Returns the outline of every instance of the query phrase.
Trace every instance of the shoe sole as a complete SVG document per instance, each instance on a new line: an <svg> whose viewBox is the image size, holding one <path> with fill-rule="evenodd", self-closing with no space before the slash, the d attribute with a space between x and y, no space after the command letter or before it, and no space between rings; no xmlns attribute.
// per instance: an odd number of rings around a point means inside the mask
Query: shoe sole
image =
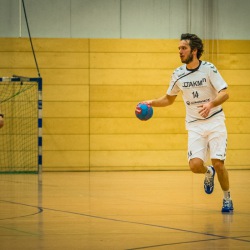
<svg viewBox="0 0 250 250"><path fill-rule="evenodd" d="M233 213L235 211L232 209L228 209L230 210L223 210L220 212L225 213Z"/></svg>

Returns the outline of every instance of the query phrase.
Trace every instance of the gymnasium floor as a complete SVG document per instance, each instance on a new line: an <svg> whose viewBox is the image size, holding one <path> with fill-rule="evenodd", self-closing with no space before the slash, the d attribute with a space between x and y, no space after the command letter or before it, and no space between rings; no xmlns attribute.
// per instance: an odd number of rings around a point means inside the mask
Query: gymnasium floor
<svg viewBox="0 0 250 250"><path fill-rule="evenodd" d="M250 196L248 192L250 185L250 170L239 170L235 171L229 171L231 183L231 192L234 202L235 210L234 214L222 214L220 210L222 205L222 193L216 178L214 194L206 195L203 190L203 175L195 175L188 171L131 172L100 172L68 173L44 173L40 176L34 175L0 175L0 250L37 250L78 249L95 250L156 249L179 250L236 249L243 250L250 249Z"/></svg>

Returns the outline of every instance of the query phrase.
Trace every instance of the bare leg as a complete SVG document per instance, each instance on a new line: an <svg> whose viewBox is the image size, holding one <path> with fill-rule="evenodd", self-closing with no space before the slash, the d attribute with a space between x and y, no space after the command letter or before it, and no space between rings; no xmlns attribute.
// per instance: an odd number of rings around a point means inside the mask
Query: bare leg
<svg viewBox="0 0 250 250"><path fill-rule="evenodd" d="M207 168L204 165L203 159L202 161L200 158L194 158L189 161L189 166L192 172L194 173L205 174L207 172Z"/></svg>
<svg viewBox="0 0 250 250"><path fill-rule="evenodd" d="M212 164L217 174L219 182L223 191L228 191L229 189L229 181L228 172L224 165L224 161L217 159L212 159ZM206 173L207 169L204 165L204 162L199 158L194 158L190 160L189 163L190 168L193 173Z"/></svg>
<svg viewBox="0 0 250 250"><path fill-rule="evenodd" d="M228 191L229 189L229 181L228 172L224 165L224 161L217 159L213 159L211 160L214 168L217 174L219 182L223 191Z"/></svg>

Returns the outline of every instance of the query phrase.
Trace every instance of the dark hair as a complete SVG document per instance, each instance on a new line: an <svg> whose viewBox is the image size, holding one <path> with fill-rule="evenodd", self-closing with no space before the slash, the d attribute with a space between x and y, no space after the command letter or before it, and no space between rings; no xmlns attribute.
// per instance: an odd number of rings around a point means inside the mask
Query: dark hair
<svg viewBox="0 0 250 250"><path fill-rule="evenodd" d="M186 33L181 35L181 39L179 40L188 40L190 41L189 44L191 48L191 51L193 51L196 47L197 51L197 58L199 59L201 56L204 50L203 48L203 44L201 39L196 35L194 34Z"/></svg>

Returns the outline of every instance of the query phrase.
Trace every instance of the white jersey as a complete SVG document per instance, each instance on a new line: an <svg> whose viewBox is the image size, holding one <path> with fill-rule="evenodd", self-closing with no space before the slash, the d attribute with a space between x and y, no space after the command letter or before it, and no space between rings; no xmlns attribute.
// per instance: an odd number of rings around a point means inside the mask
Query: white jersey
<svg viewBox="0 0 250 250"><path fill-rule="evenodd" d="M227 84L213 64L204 61L200 61L200 65L196 69L190 70L187 69L185 64L175 70L172 76L171 82L166 94L173 96L178 94L182 90L182 95L186 108L186 123L190 123L201 120L206 120L212 117L222 115L224 118L224 113L221 106L222 105L212 108L207 118L203 118L199 113L201 109L199 106L209 102L215 99L219 91L228 87Z"/></svg>

